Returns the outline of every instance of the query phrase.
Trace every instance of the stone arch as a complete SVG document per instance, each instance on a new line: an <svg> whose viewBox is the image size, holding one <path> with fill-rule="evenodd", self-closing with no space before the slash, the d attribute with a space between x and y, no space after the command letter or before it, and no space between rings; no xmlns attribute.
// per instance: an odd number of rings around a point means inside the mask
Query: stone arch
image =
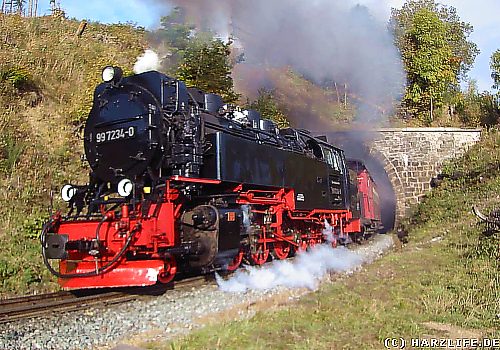
<svg viewBox="0 0 500 350"><path fill-rule="evenodd" d="M388 198L392 196L394 209L393 218L395 224L408 213L411 206L418 204L430 189L430 180L439 172L444 161L461 155L471 146L478 142L481 137L481 129L431 128L384 128L376 130L362 131L358 130L333 132L329 133L329 140L344 150L348 158L358 159L364 162L380 189L384 181L389 183L390 188ZM377 180L377 170L380 174Z"/></svg>
<svg viewBox="0 0 500 350"><path fill-rule="evenodd" d="M374 158L378 160L383 166L390 182L394 193L395 199L394 227L396 227L401 219L405 216L406 209L405 206L406 199L405 196L405 188L401 177L394 164L389 160L385 154L379 151L373 146L369 148L369 154Z"/></svg>

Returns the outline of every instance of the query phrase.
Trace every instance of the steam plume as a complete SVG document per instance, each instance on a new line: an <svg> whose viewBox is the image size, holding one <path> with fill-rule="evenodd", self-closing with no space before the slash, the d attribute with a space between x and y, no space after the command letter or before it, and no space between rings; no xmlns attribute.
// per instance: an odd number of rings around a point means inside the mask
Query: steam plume
<svg viewBox="0 0 500 350"><path fill-rule="evenodd" d="M157 53L152 50L148 49L142 55L138 57L133 69L134 73L138 74L153 70L158 70L160 67L160 59Z"/></svg>
<svg viewBox="0 0 500 350"><path fill-rule="evenodd" d="M358 95L359 120L372 120L381 113L380 109L389 110L394 103L402 94L404 77L401 61L386 25L372 16L368 7L358 5L356 0L255 0L251 1L239 0L170 0L171 4L185 9L188 20L197 24L199 29L216 31L221 37L233 37L244 50L247 64L259 67L291 67L308 79L326 87L334 81L340 84L347 83L350 91ZM312 121L311 126L319 126Z"/></svg>
<svg viewBox="0 0 500 350"><path fill-rule="evenodd" d="M314 246L308 251L300 253L293 261L285 260L276 260L263 267L246 267L246 269L239 270L228 280L224 280L220 276L216 275L218 285L221 290L228 292L244 292L248 290L266 290L281 286L292 288L300 288L304 287L313 290L317 289L320 279L328 272L343 272L355 269L363 263L364 259L358 254L349 250L344 247L334 249L329 245L325 244Z"/></svg>
<svg viewBox="0 0 500 350"><path fill-rule="evenodd" d="M221 290L229 292L243 292L247 290L262 289L260 290L271 289L280 286L295 288L305 287L313 290L317 288L319 280L328 272L342 272L354 269L363 263L364 259L358 254L343 247L334 249L330 243L332 243L337 240L333 227L325 219L322 233L325 239L328 243L312 247L309 251L303 252L299 252L297 257L294 261L276 260L267 266L262 268L254 267L247 267L246 270L238 270L233 277L226 281L216 275L217 282Z"/></svg>

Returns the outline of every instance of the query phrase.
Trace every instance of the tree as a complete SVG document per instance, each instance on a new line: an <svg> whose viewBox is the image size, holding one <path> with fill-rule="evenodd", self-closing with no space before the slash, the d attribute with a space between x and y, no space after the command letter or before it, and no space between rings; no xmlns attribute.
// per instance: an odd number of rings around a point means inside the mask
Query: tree
<svg viewBox="0 0 500 350"><path fill-rule="evenodd" d="M496 95L486 92L483 92L480 96L481 109L482 113L481 124L487 127L492 127L490 126L496 125L500 123L500 97L497 93Z"/></svg>
<svg viewBox="0 0 500 350"><path fill-rule="evenodd" d="M174 74L177 68L184 57L184 53L193 37L196 35L195 27L184 22L185 18L184 12L181 8L175 7L168 16L162 17L160 21L161 25L160 28L149 33L148 41L154 44L160 52L167 52L166 59L162 59L162 70L169 74Z"/></svg>
<svg viewBox="0 0 500 350"><path fill-rule="evenodd" d="M225 43L218 39L202 35L198 35L197 37L192 39L184 52L182 62L178 69L177 74L178 78L185 81L187 85L199 88L207 92L220 94L224 98L226 102L234 103L240 96L234 91L233 80L231 76L232 65L230 57L231 53L230 47L232 42Z"/></svg>
<svg viewBox="0 0 500 350"><path fill-rule="evenodd" d="M395 36L396 44L402 53L405 49L405 38L408 28L412 26L414 15L424 8L436 14L446 27L446 39L452 50L453 54L452 61L454 65L457 81L466 77L466 73L471 69L476 58L480 51L478 49L476 44L468 40L469 37L473 31L473 26L467 22L463 22L458 15L456 8L440 4L433 0L407 0L401 9L392 9L390 24Z"/></svg>
<svg viewBox="0 0 500 350"><path fill-rule="evenodd" d="M478 126L481 122L483 112L482 105L482 99L477 85L477 81L473 80L469 80L468 84L464 92L457 95L460 96L459 100L456 104L456 110L458 113L461 121L463 125L468 126L474 127Z"/></svg>
<svg viewBox="0 0 500 350"><path fill-rule="evenodd" d="M490 66L492 71L491 77L492 77L494 83L493 88L496 89L500 89L500 49L498 50L492 54L490 62Z"/></svg>
<svg viewBox="0 0 500 350"><path fill-rule="evenodd" d="M196 87L207 92L220 94L229 103L235 102L239 97L234 90L231 72L233 65L231 58L231 42L225 43L219 39L214 38L214 33L196 31L196 27L186 22L185 10L176 6L169 15L161 18L161 28L153 33L153 38L158 44L165 43L171 53L169 60L165 60L162 68L170 74L174 74L180 79L185 81L188 86Z"/></svg>
<svg viewBox="0 0 500 350"><path fill-rule="evenodd" d="M261 114L263 118L272 120L277 123L278 127L281 128L289 127L290 124L285 115L279 106L274 95L274 91L265 89L259 89L258 94L258 98L247 106L248 109L253 109L257 111Z"/></svg>
<svg viewBox="0 0 500 350"><path fill-rule="evenodd" d="M407 72L407 86L404 98L404 104L410 114L417 116L423 121L430 122L432 118L432 108L442 105L443 97L450 85L457 83L452 60L453 55L452 50L446 39L447 31L445 25L434 12L425 9L421 9L413 15L411 26L405 31L405 44L402 56Z"/></svg>
<svg viewBox="0 0 500 350"><path fill-rule="evenodd" d="M499 96L486 92L480 93L476 81L470 79L468 86L462 93L458 94L459 100L456 107L456 111L458 112L462 125L470 127L474 127L481 126L490 127L499 123L500 119L500 113Z"/></svg>
<svg viewBox="0 0 500 350"><path fill-rule="evenodd" d="M183 10L176 6L169 15L162 17L160 21L161 25L160 29L156 33L161 39L166 41L173 49L179 52L182 52L186 50L189 44L190 40L193 36L195 27L185 23L185 16Z"/></svg>
<svg viewBox="0 0 500 350"><path fill-rule="evenodd" d="M432 0L408 0L401 9L392 9L390 26L394 34L396 45L399 49L404 63L407 75L407 85L403 103L403 111L427 123L432 122L433 110L442 105L446 95L450 95L459 90L459 82L466 76L479 52L476 45L467 39L473 30L471 25L460 20L455 8L441 5Z"/></svg>

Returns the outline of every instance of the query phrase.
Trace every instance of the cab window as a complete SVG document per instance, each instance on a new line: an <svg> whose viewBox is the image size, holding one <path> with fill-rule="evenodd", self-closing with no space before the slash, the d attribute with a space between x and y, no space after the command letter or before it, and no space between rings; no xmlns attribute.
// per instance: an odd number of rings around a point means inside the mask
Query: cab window
<svg viewBox="0 0 500 350"><path fill-rule="evenodd" d="M343 173L343 163L341 155L338 151L334 151L334 159L335 165L336 163L335 169L341 173Z"/></svg>
<svg viewBox="0 0 500 350"><path fill-rule="evenodd" d="M324 149L324 152L327 164L335 170L341 172L341 168L337 153L329 149Z"/></svg>

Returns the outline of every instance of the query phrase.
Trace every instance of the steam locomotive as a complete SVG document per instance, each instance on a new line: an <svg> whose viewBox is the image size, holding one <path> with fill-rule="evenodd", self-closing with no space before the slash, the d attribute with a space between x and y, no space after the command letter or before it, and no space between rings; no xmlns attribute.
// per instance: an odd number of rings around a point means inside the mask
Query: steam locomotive
<svg viewBox="0 0 500 350"><path fill-rule="evenodd" d="M343 151L328 143L326 137L316 137L307 131L290 128L278 129L274 121L262 119L258 112L226 105L220 96L189 87L182 82L155 71L124 77L120 68L109 66L102 71L103 82L95 90L92 108L84 129L85 155L91 169L88 185L65 185L61 192L62 199L68 202L68 212L54 214L44 227L41 236L42 254L46 267L57 277L62 288L70 289L150 285L158 282L169 283L180 271L236 270L242 261L260 266L269 259L284 259L298 251L326 241L322 231L326 222L333 227L334 239L345 240L351 234L375 231L380 223L376 190L367 171L358 163L349 169ZM59 262L58 268L53 267L52 259Z"/></svg>

